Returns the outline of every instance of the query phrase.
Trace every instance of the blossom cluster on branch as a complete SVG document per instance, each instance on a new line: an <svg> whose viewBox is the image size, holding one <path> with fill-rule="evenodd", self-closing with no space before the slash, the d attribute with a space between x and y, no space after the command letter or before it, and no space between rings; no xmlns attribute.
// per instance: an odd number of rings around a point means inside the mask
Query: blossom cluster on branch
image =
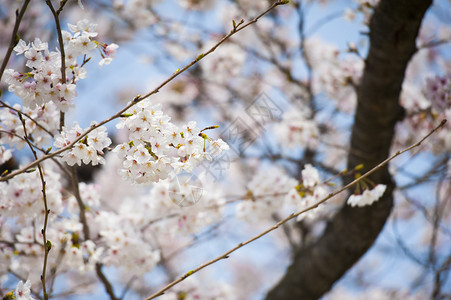
<svg viewBox="0 0 451 300"><path fill-rule="evenodd" d="M233 285L208 274L203 281L191 276L191 259L200 259L199 244L205 240L240 240L239 249L248 229L273 224L291 216L297 223L283 223L284 230L276 231L274 238L279 249L300 249L318 237L324 225L341 206L355 210L381 200L387 188L384 184L359 179L358 169L344 170L349 148L350 121L357 105L357 91L361 82L365 61L361 55L368 49L366 35L344 46L337 45L316 34L327 23L306 24L308 7L319 8L314 1L274 1L269 10L265 1L199 1L185 0L174 3L174 11L162 0L92 1L61 1L54 10L51 1L31 1L10 47L15 55L9 59L1 78L4 92L0 101L0 281L0 295L20 299L59 297L59 288L67 288L67 294L93 294L102 284L112 300L129 292L146 298L161 280L172 282L181 273L184 280L162 294L160 299L243 299L254 293L261 293L263 282L276 281L277 272L242 272L256 267L250 258L234 272L237 279ZM441 69L439 51L423 48L415 56L407 73L400 101L405 111L399 118L393 150L404 148L432 130L441 118L451 119L451 76ZM118 81L104 75L117 63L113 60L119 46L107 40L117 42L126 53L132 49L132 54L118 62L121 69L139 59L139 66L163 73L168 79L142 97L124 72ZM412 178L411 187L451 172L451 122L431 138L433 142L424 147L441 159L420 179L401 166L392 163L391 170ZM108 81L106 89L118 94L118 101L88 98L97 105L120 105L119 112L102 121L82 120L67 122L72 113L83 103L77 96L98 92L99 78ZM356 0L348 9L339 13L339 18L357 28L366 27L379 0ZM354 177L359 182L352 192L325 202L344 176ZM113 65L99 71L102 75L88 80L88 67L95 51L100 58L98 66ZM400 208L408 221L414 214L412 207L420 207L425 213L431 208L403 195L413 205ZM0 28L0 40L6 45L15 21L8 17ZM46 28L60 28L43 15L51 13L68 25L46 34ZM0 11L13 11L20 1L0 2ZM437 206L449 190L449 184L439 186ZM431 60L439 61L437 75L429 75ZM334 289L330 295L349 295L344 291ZM428 44L427 32L420 37L421 44ZM135 54L143 43L142 55ZM189 58L193 62L181 67ZM154 76L146 82L156 83ZM326 8L330 1L322 0Z"/></svg>

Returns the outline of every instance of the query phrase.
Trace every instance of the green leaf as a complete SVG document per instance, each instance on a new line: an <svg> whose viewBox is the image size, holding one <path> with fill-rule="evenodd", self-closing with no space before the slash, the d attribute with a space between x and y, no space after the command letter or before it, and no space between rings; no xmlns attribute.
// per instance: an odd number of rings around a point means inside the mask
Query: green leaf
<svg viewBox="0 0 451 300"><path fill-rule="evenodd" d="M198 61L202 59L204 57L204 53L201 53L196 59L196 61Z"/></svg>
<svg viewBox="0 0 451 300"><path fill-rule="evenodd" d="M52 242L51 244L50 240L47 240L46 242L46 246L48 251L51 250L52 246Z"/></svg>
<svg viewBox="0 0 451 300"><path fill-rule="evenodd" d="M121 114L120 117L125 117L123 118L129 117L134 115L131 113L127 113L129 114Z"/></svg>

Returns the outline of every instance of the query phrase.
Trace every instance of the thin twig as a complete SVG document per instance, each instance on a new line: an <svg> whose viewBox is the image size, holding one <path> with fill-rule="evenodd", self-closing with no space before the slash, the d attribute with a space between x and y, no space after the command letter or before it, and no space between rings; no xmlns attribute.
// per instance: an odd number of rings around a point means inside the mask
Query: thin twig
<svg viewBox="0 0 451 300"><path fill-rule="evenodd" d="M0 69L0 82L2 77L13 50L13 49L18 41L17 39L18 37L18 33L19 27L26 10L30 0L25 0L22 7L20 11L16 10L16 19L13 31L11 36L11 40L1 66Z"/></svg>
<svg viewBox="0 0 451 300"><path fill-rule="evenodd" d="M18 279L24 282L28 281L27 280L27 279L23 277L19 274L12 270L13 269L8 268L8 273L12 275ZM40 296L39 292L35 291L32 287L30 290L33 295L38 299L44 299ZM2 299L6 299L6 296L5 298Z"/></svg>
<svg viewBox="0 0 451 300"><path fill-rule="evenodd" d="M34 123L40 128L47 133L48 133L53 139L54 135L37 121L33 118L27 114L9 105L3 101L0 100L0 107L5 107L17 113L22 113L22 115L29 119Z"/></svg>
<svg viewBox="0 0 451 300"><path fill-rule="evenodd" d="M47 300L49 299L46 288L46 271L49 252L51 249L51 242L47 240L46 233L48 222L48 218L50 211L48 208L46 190L46 183L41 165L39 164L37 165L39 172L39 174L42 186L42 191L44 207L45 211L43 229L42 227L41 233L43 237L44 251L44 259L42 272L41 277L44 299ZM22 117L21 113L18 114L19 118L22 123L24 131L24 138L33 154L36 160L37 158L37 154L33 147L33 146L27 137L27 131L25 121Z"/></svg>
<svg viewBox="0 0 451 300"><path fill-rule="evenodd" d="M120 297L118 298L120 299L124 299L125 296L130 289L134 281L136 281L137 277L135 275L131 277L127 282L122 292Z"/></svg>
<svg viewBox="0 0 451 300"><path fill-rule="evenodd" d="M80 215L80 222L82 223L83 229L84 239L85 241L90 239L90 231L89 226L87 222L85 211L85 205L81 197L79 189L79 183L77 177L76 170L75 166L71 168L71 178L73 193L79 207ZM116 300L118 299L115 295L114 290L112 285L108 279L105 275L102 270L103 265L101 263L97 263L95 269L96 269L96 273L98 277L104 286L106 291L112 300Z"/></svg>
<svg viewBox="0 0 451 300"><path fill-rule="evenodd" d="M45 150L32 143L31 142L28 138L23 137L13 132L5 130L1 130L0 128L0 133L2 133L7 135L14 136L29 144L29 145L38 150L41 152L45 153Z"/></svg>
<svg viewBox="0 0 451 300"><path fill-rule="evenodd" d="M286 218L280 221L270 228L266 230L246 241L238 244L238 245L212 260L201 265L182 276L178 279L170 283L161 289L145 299L146 300L150 300L162 295L169 289L187 278L193 274L223 259L228 258L230 254L250 243L262 237L278 228L289 221L306 212L312 210L333 197L359 182L384 166L394 158L418 146L431 135L440 128L444 126L446 122L446 118L442 122L418 142L400 151L398 151L390 157L383 161L360 177L334 192L328 194L325 198L301 211L292 214Z"/></svg>
<svg viewBox="0 0 451 300"><path fill-rule="evenodd" d="M154 94L158 93L160 89L191 67L210 54L219 46L236 33L256 22L262 17L277 6L288 3L285 1L278 1L271 5L268 9L252 20L243 25L239 25L231 30L231 32L225 36L216 44L206 52L200 55L190 63L181 69L176 71L176 72L152 91L143 96L138 96L130 103L118 112L110 117L94 125L93 125L68 145L56 151L46 155L13 172L4 176L0 177L0 181L6 181L19 174L24 172L30 168L33 167L43 161L70 149L80 140L92 131L105 124L110 122L115 119L119 118L122 114L135 105Z"/></svg>
<svg viewBox="0 0 451 300"><path fill-rule="evenodd" d="M43 153L46 153L46 150L42 148L40 148L36 145L32 143L31 142L29 139L25 139L25 138L15 133L8 131L4 130L0 130L0 133L3 133L8 135L12 135L24 141L28 144L32 146L36 149ZM65 168L60 162L53 157L52 156L51 160L60 167L61 171L65 173L67 175L69 175L68 171Z"/></svg>
<svg viewBox="0 0 451 300"><path fill-rule="evenodd" d="M420 45L419 45L417 50L420 50L435 47L440 46L444 44L447 44L451 42L451 39L442 39L438 40L433 40Z"/></svg>
<svg viewBox="0 0 451 300"><path fill-rule="evenodd" d="M60 47L61 65L61 76L62 84L66 84L66 74L65 55L64 44L61 27L59 17L59 15L67 1L68 0L61 1L59 9L56 12L50 0L46 0L46 3L51 11L53 15L55 21L56 29L57 27L58 42ZM64 120L65 118L65 113L61 111L60 114L60 126L59 128L60 132L61 132L65 122Z"/></svg>
<svg viewBox="0 0 451 300"><path fill-rule="evenodd" d="M58 255L54 264L50 269L49 282L50 287L49 288L49 294L53 294L54 285L56 280L58 267L60 266L66 253L66 249L65 248L67 244L68 243L64 241L61 245L59 250ZM52 296L55 297L55 295Z"/></svg>
<svg viewBox="0 0 451 300"><path fill-rule="evenodd" d="M111 300L120 300L115 296L113 287L106 277L103 273L102 269L103 265L99 263L98 262L95 266L96 273L99 278L104 285L107 293L110 297Z"/></svg>
<svg viewBox="0 0 451 300"><path fill-rule="evenodd" d="M72 184L73 194L76 199L77 203L79 207L80 215L80 222L82 223L83 227L83 232L85 241L90 239L90 232L89 227L87 223L85 212L85 206L80 194L79 188L79 184L76 172L76 168L75 166L71 168L71 180Z"/></svg>

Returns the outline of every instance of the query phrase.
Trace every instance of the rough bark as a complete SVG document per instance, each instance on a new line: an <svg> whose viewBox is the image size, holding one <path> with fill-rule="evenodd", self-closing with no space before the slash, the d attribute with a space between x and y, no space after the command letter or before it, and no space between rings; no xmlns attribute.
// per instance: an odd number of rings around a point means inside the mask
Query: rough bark
<svg viewBox="0 0 451 300"><path fill-rule="evenodd" d="M349 170L360 163L365 165L363 172L373 167L388 156L393 137L395 124L402 114L402 110L399 104L399 96L407 65L416 50L416 38L424 15L433 0L381 0L371 19L369 28L370 46L361 83L358 89L358 103L353 126L348 159ZM372 175L371 178L374 182L387 184L388 188L383 198L371 206L360 208L352 208L345 205L341 209L327 225L323 235L314 243L301 249L296 253L292 263L281 280L266 296L266 300L297 299L318 299L323 295L353 266L375 241L390 214L393 204L393 184L387 166Z"/></svg>

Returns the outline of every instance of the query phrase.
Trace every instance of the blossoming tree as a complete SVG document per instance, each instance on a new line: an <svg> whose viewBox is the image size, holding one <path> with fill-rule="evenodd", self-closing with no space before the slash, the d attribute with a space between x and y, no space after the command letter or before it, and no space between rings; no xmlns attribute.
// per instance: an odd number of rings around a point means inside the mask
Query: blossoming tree
<svg viewBox="0 0 451 300"><path fill-rule="evenodd" d="M0 116L0 295L8 299L45 299L67 297L190 299L249 299L265 295L266 299L330 299L375 298L443 299L450 296L450 173L451 129L445 118L451 118L451 76L449 72L449 20L440 13L450 7L446 1L401 1L378 0L330 1L191 1L128 0L56 1L0 1L2 53ZM377 274L393 274L404 279L381 281ZM398 255L402 268L385 262ZM337 36L326 35L337 28L344 28ZM114 110L100 121L96 116ZM140 71L127 73L130 65Z"/></svg>

